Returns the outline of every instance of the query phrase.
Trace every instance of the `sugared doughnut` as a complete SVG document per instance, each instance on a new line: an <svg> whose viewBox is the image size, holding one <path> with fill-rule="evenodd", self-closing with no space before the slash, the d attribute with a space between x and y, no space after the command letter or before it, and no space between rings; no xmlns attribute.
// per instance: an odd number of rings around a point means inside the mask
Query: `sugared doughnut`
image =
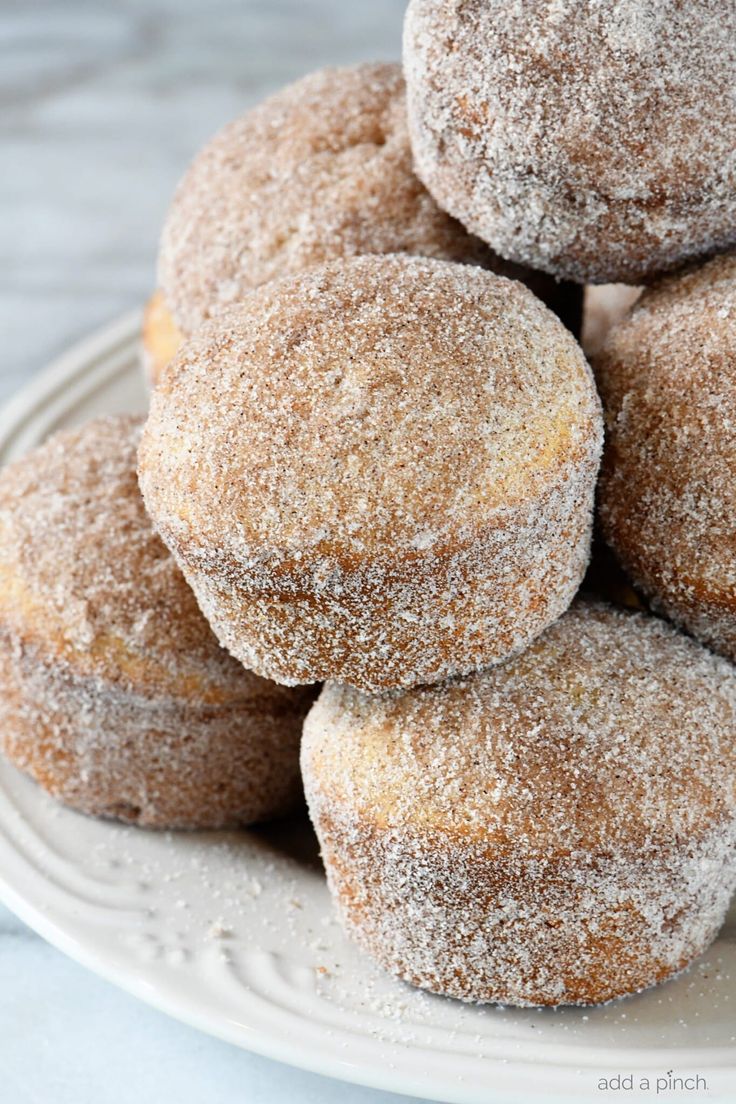
<svg viewBox="0 0 736 1104"><path fill-rule="evenodd" d="M599 496L601 527L627 573L656 607L719 652L736 661L736 255L724 255L687 274L669 278L645 293L625 320L613 328L595 362L607 412L608 440Z"/></svg>
<svg viewBox="0 0 736 1104"><path fill-rule="evenodd" d="M575 281L638 283L687 260L723 250L736 242L736 7L732 0L529 0L523 3L498 0L410 0L405 26L404 56L409 122L416 171L440 206L504 257Z"/></svg>
<svg viewBox="0 0 736 1104"><path fill-rule="evenodd" d="M373 698L335 683L327 685L305 721L301 771L337 911L350 934L386 969L417 986L464 1000L526 1005L602 1002L652 986L687 966L716 937L736 881L736 671L660 619L594 603L578 603L516 659L461 681Z"/></svg>
<svg viewBox="0 0 736 1104"><path fill-rule="evenodd" d="M302 719L311 698L307 691L289 691L246 671L217 644L180 572L146 517L136 480L136 450L141 428L137 418L104 418L56 436L0 473L0 747L7 757L53 795L82 812L158 827L211 827L262 820L289 811L299 799L298 746Z"/></svg>
<svg viewBox="0 0 736 1104"><path fill-rule="evenodd" d="M166 373L154 396L140 451L141 483L148 510L181 565L220 641L252 670L288 685L333 678L370 690L422 683L496 662L523 647L566 609L584 572L589 550L591 507L602 433L599 403L588 366L570 333L523 285L469 266L399 255L352 258L266 285L190 339Z"/></svg>
<svg viewBox="0 0 736 1104"><path fill-rule="evenodd" d="M166 314L159 310L143 337L153 366L159 327L167 331L172 324L187 336L208 318L263 283L337 258L359 254L404 252L481 265L526 282L577 334L581 308L580 290L502 260L439 208L414 173L406 123L404 83L397 64L362 64L354 67L322 69L288 86L223 129L197 156L180 184L167 217L160 245L159 278Z"/></svg>

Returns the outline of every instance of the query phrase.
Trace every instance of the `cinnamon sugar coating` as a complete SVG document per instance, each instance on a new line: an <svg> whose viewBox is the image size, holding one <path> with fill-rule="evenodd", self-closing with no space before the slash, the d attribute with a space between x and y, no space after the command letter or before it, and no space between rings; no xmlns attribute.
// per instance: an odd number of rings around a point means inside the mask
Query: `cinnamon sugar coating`
<svg viewBox="0 0 736 1104"><path fill-rule="evenodd" d="M736 243L736 6L728 0L552 0L410 0L405 26L404 57L409 123L416 171L439 204L504 257L579 282L641 282L691 259L721 251Z"/></svg>
<svg viewBox="0 0 736 1104"><path fill-rule="evenodd" d="M563 326L523 285L470 266L404 256L367 256L328 265L263 287L190 339L166 373L153 398L139 456L141 484L148 509L187 577L220 641L250 668L287 685L332 677L369 690L427 682L495 662L522 648L568 607L588 559L593 491L600 453L602 428L597 394L582 352Z"/></svg>
<svg viewBox="0 0 736 1104"><path fill-rule="evenodd" d="M414 173L406 121L404 85L400 65L376 63L319 70L284 88L224 128L200 151L177 188L161 237L158 281L173 322L185 335L262 283L338 258L369 253L407 253L476 264L524 281L577 332L581 305L578 290L503 260L439 208Z"/></svg>
<svg viewBox="0 0 736 1104"><path fill-rule="evenodd" d="M319 837L331 892L345 928L383 967L414 984L459 999L524 1005L601 1002L652 986L683 968L715 938L736 881L736 673L731 666L657 618L580 600L519 657L471 677L413 691L372 696L329 682L307 717L302 748L302 770L310 812Z"/></svg>
<svg viewBox="0 0 736 1104"><path fill-rule="evenodd" d="M298 747L301 723L311 695L287 690L246 671L218 645L172 557L153 530L138 490L135 467L140 419L108 416L58 435L0 472L0 743L8 758L58 798L81 811L157 827L211 827L259 820L289 811L299 798Z"/></svg>
<svg viewBox="0 0 736 1104"><path fill-rule="evenodd" d="M736 254L722 256L684 275L667 279L645 293L626 319L613 328L594 363L606 405L608 440L599 496L602 531L630 577L657 608L720 653L736 660L736 331Z"/></svg>

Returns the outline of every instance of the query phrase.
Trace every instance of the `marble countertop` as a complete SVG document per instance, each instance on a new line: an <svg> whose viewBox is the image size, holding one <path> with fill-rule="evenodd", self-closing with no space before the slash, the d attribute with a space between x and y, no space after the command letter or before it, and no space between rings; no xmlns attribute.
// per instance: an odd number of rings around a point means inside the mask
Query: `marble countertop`
<svg viewBox="0 0 736 1104"><path fill-rule="evenodd" d="M399 56L403 0L127 0L38 0L32 5L9 2L0 13L0 129L4 156L0 187L2 266L0 270L0 400L5 400L70 343L144 300L152 288L159 226L174 185L194 151L217 127L278 86L322 64ZM198 1033L146 1007L58 953L0 905L0 1098L10 1104L158 1104L162 1101L267 1104L331 1104L399 1104L400 1098L327 1080L253 1056Z"/></svg>

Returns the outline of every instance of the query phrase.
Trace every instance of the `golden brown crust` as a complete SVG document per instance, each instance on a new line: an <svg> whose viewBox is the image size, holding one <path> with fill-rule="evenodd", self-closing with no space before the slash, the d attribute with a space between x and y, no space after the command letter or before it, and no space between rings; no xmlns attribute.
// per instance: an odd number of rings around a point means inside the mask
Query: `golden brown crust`
<svg viewBox="0 0 736 1104"><path fill-rule="evenodd" d="M144 368L150 384L155 387L168 364L172 361L184 342L184 336L174 323L161 291L156 291L145 307L142 335L142 344ZM560 319L574 335L580 334L583 321L583 290L575 285L551 280L543 274L529 273L523 281ZM603 320L601 310L587 316L589 333L597 336L601 331ZM522 279L512 271L516 266L507 266L510 271L502 273L512 278Z"/></svg>
<svg viewBox="0 0 736 1104"><path fill-rule="evenodd" d="M439 208L414 173L406 121L403 78L398 64L368 63L351 67L322 69L284 88L223 129L198 154L179 185L162 232L158 279L175 324L185 335L265 282L343 257L367 254L407 253L479 265L524 282L557 313L574 333L580 332L580 290L502 259Z"/></svg>
<svg viewBox="0 0 736 1104"><path fill-rule="evenodd" d="M174 358L184 339L182 334L174 322L161 291L157 290L151 297L145 306L142 333L142 348L144 368L148 380L152 387L156 385L168 363Z"/></svg>
<svg viewBox="0 0 736 1104"><path fill-rule="evenodd" d="M147 828L200 829L247 825L285 815L300 805L302 790L296 765L302 717L308 698L299 707L258 699L219 703L156 698L83 676L63 663L54 664L2 633L0 640L3 662L0 671L0 747L7 758L55 798L84 814L115 819Z"/></svg>
<svg viewBox="0 0 736 1104"><path fill-rule="evenodd" d="M606 408L608 438L599 494L601 529L633 581L658 608L722 654L736 660L736 531L731 523L736 507L736 390L732 354L736 339L736 256L728 254L682 276L670 278L646 292L628 316L612 330L594 362Z"/></svg>
<svg viewBox="0 0 736 1104"><path fill-rule="evenodd" d="M130 810L122 816L153 826L204 826L263 818L289 809L299 791L296 762L300 723L310 696L287 691L245 670L218 645L173 559L153 530L138 491L135 466L140 419L104 418L56 436L0 473L0 645L4 657L0 731L4 753L53 793L86 812L113 815L116 806Z"/></svg>
<svg viewBox="0 0 736 1104"><path fill-rule="evenodd" d="M736 119L732 93L736 83L736 8L727 0L645 0L623 4L609 0L535 0L519 5L500 0L412 0L405 19L404 56L409 121L416 171L440 205L504 257L580 282L642 282L687 260L722 251L735 243Z"/></svg>
<svg viewBox="0 0 736 1104"><path fill-rule="evenodd" d="M579 601L519 657L462 681L374 698L330 682L305 721L301 772L337 907L350 932L387 968L415 984L462 999L528 1004L591 1003L636 991L675 973L708 945L722 921L736 877L736 755L732 741L736 714L736 674L730 666L656 618Z"/></svg>
<svg viewBox="0 0 736 1104"><path fill-rule="evenodd" d="M707 949L720 929L736 879L720 835L691 857L703 863L700 883L694 887L684 867L685 856L674 862L660 855L620 864L604 859L587 868L561 857L527 861L514 856L492 856L470 844L461 845L391 830L377 832L325 814L316 821L330 888L341 920L351 937L386 970L412 985L459 1000L526 1007L598 1004L633 994L670 979ZM672 938L653 945L662 935L671 924Z"/></svg>
<svg viewBox="0 0 736 1104"><path fill-rule="evenodd" d="M140 475L146 503L221 640L248 666L281 682L306 682L334 676L367 688L417 684L500 659L524 645L567 606L580 580L588 555L591 498L600 447L599 405L583 354L564 328L524 287L473 267L415 258L373 256L340 262L265 286L189 341L155 393L140 452Z"/></svg>

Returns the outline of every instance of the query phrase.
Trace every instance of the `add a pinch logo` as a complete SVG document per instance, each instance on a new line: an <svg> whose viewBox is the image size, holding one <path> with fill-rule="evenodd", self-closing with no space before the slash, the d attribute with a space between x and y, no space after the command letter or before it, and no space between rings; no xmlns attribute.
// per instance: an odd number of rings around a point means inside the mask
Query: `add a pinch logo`
<svg viewBox="0 0 736 1104"><path fill-rule="evenodd" d="M600 1092L649 1092L655 1097L676 1092L691 1093L708 1091L707 1079L700 1074L678 1075L671 1070L659 1075L647 1075L630 1073L626 1074L622 1073L598 1078L597 1087Z"/></svg>

